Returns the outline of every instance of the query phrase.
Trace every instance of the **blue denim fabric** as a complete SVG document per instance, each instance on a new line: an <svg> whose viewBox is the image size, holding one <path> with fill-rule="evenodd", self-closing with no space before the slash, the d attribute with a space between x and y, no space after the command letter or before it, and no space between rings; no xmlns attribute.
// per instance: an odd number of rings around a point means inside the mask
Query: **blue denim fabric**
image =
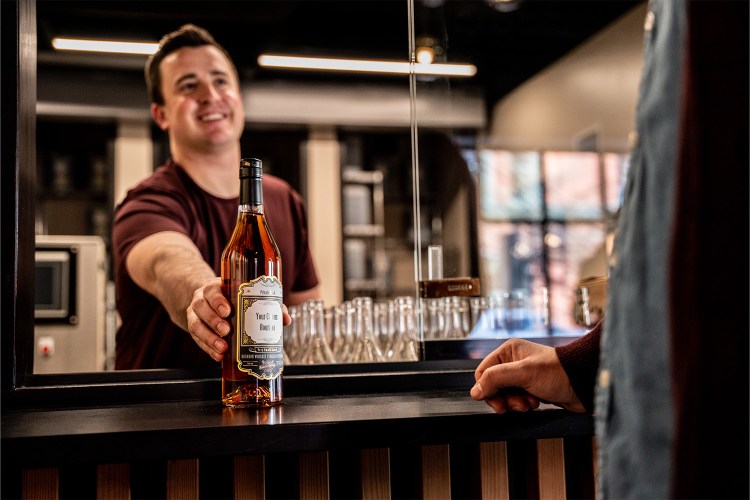
<svg viewBox="0 0 750 500"><path fill-rule="evenodd" d="M668 498L670 482L670 451L673 433L673 416L670 381L668 301L668 262L672 222L681 83L681 72L686 18L685 3L681 0L651 0L645 22L644 59L636 117L637 138L633 148L616 238L610 275L606 319L602 335L600 370L595 399L596 432L599 449L598 499L645 498L649 499Z"/></svg>

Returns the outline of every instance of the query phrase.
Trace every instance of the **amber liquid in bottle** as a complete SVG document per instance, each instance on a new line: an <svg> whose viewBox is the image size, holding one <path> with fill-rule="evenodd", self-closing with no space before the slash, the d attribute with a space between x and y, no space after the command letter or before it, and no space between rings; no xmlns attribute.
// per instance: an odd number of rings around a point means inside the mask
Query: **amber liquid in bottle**
<svg viewBox="0 0 750 500"><path fill-rule="evenodd" d="M222 290L232 307L232 314L228 319L233 329L226 339L230 347L222 362L222 401L225 406L234 408L273 406L282 403L283 344L281 258L278 248L269 230L264 214L261 183L262 175L262 165L260 159L242 159L240 166L240 196L237 222L232 235L222 255L221 266Z"/></svg>

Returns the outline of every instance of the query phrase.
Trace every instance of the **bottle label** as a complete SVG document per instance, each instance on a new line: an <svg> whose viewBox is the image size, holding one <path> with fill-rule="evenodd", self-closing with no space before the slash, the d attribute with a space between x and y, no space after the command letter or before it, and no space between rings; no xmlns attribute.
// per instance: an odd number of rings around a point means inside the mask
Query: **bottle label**
<svg viewBox="0 0 750 500"><path fill-rule="evenodd" d="M282 306L283 293L282 286L278 278L271 276L261 276L253 281L239 285L238 298L237 331L239 335L237 346L237 358L238 369L264 380L274 379L281 375L284 366L283 353L283 329Z"/></svg>

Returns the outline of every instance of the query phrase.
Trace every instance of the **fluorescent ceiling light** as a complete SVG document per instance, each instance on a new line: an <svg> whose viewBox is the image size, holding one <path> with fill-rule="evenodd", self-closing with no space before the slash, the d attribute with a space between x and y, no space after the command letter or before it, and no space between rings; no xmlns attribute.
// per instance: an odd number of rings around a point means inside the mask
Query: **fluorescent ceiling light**
<svg viewBox="0 0 750 500"><path fill-rule="evenodd" d="M258 64L262 67L311 70L378 73L397 74L409 74L412 67L411 63L396 61L304 57L263 54L258 57ZM54 38L51 43L56 50L85 51L98 52L150 55L158 51L158 43L133 42L60 38ZM422 75L466 77L474 76L478 70L473 64L423 63L418 62L413 65L414 73Z"/></svg>
<svg viewBox="0 0 750 500"><path fill-rule="evenodd" d="M262 67L332 71L342 71L399 74L410 74L412 64L407 62L376 60L366 60L302 57L263 54L258 57L258 64ZM470 77L476 74L477 68L470 64L457 64L439 63L429 64L416 63L413 65L415 74L442 76Z"/></svg>
<svg viewBox="0 0 750 500"><path fill-rule="evenodd" d="M131 42L96 40L73 39L65 38L53 38L52 43L53 47L58 50L82 51L99 52L150 55L156 52L158 48L158 43Z"/></svg>

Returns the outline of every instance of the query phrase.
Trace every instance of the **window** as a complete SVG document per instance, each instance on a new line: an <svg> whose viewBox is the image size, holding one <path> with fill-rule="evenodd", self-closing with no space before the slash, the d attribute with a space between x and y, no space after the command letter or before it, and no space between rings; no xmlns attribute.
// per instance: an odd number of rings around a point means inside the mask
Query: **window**
<svg viewBox="0 0 750 500"><path fill-rule="evenodd" d="M621 154L607 153L556 151L514 151L486 149L479 152L479 215L478 232L481 276L485 294L509 315L511 301L517 302L519 296L525 297L525 306L536 321L537 328L528 329L533 336L539 334L539 326L546 334L579 334L583 329L574 321L575 282L585 277L607 275L608 236L612 231L621 199L622 184L627 166L627 157Z"/></svg>

